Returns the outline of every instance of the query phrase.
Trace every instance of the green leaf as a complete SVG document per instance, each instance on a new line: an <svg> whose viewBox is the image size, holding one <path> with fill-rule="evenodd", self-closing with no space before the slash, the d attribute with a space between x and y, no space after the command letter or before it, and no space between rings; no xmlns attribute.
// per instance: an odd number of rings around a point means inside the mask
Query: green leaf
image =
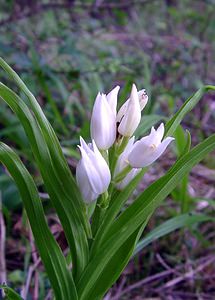
<svg viewBox="0 0 215 300"><path fill-rule="evenodd" d="M23 300L23 298L15 291L11 288L6 285L0 285L0 289L4 289L3 290L5 294L5 300Z"/></svg>
<svg viewBox="0 0 215 300"><path fill-rule="evenodd" d="M187 142L187 138L185 134L185 131L181 125L178 125L178 126L175 131L174 133L176 149L177 151L177 157L183 156L182 155L184 149L185 149Z"/></svg>
<svg viewBox="0 0 215 300"><path fill-rule="evenodd" d="M186 129L186 136L184 130L181 125L178 125L178 126L174 133L178 159L183 156L190 151L191 143L191 137L190 133ZM189 196L187 190L188 190L189 174L185 175L187 176L184 176L178 187L176 187L175 191L172 192L172 196L177 200L179 199L181 203L181 213L184 213L189 211L189 203L190 205Z"/></svg>
<svg viewBox="0 0 215 300"><path fill-rule="evenodd" d="M154 229L149 233L140 241L138 243L134 252L133 256L137 255L140 252L147 246L154 241L176 230L181 228L190 226L197 223L214 220L214 219L206 215L200 215L188 213L189 214L183 214L172 218L163 223Z"/></svg>
<svg viewBox="0 0 215 300"><path fill-rule="evenodd" d="M186 131L186 143L180 155L181 157L183 156L190 151L191 145L191 135L189 131L187 129Z"/></svg>
<svg viewBox="0 0 215 300"><path fill-rule="evenodd" d="M120 248L115 251L113 256L111 256L109 263L105 265L105 267L104 268L101 264L100 267L102 271L99 277L99 281L98 284L95 289L92 289L89 294L81 294L80 296L80 300L85 299L92 299L99 300L103 298L104 293L108 290L111 285L115 283L121 273L128 263L132 255L137 242L140 236L140 233L142 233L143 227L141 227L141 229L136 230L132 235L128 237L128 238ZM144 224L144 228L145 226L147 224ZM101 252L100 255L102 255Z"/></svg>
<svg viewBox="0 0 215 300"><path fill-rule="evenodd" d="M176 129L181 122L185 115L192 110L201 99L203 95L207 92L211 90L215 90L215 86L210 85L206 85L206 86L201 87L198 91L185 101L185 102L173 117L166 123L165 128L165 136L163 137L171 136L173 135Z"/></svg>
<svg viewBox="0 0 215 300"><path fill-rule="evenodd" d="M30 107L34 115L32 115L26 104L12 91L0 82L0 95L16 114L22 124L28 138L46 187L63 227L72 253L74 277L78 277L88 261L89 250L87 236L90 235L90 226L86 212L86 208L82 199L79 191L64 156L59 142L52 127L46 118L42 110L34 97L16 73L0 58L0 65L18 85L28 98Z"/></svg>
<svg viewBox="0 0 215 300"><path fill-rule="evenodd" d="M121 191L116 191L113 195L108 209L106 213L103 221L98 231L92 246L91 251L91 258L93 257L97 250L95 249L99 249L102 243L104 238L115 218L118 214L123 206L137 186L143 177L146 171L146 167L140 171L128 185Z"/></svg>
<svg viewBox="0 0 215 300"><path fill-rule="evenodd" d="M176 186L181 179L201 160L210 152L215 149L215 134L210 137L195 147L188 153L176 162L165 175L151 185L137 198L135 202L122 213L111 226L109 230L104 237L104 241L100 247L93 253L93 257L84 271L77 286L78 293L81 300L89 299L89 295L93 292L96 293L97 288L101 291L103 285L103 294L112 283L111 278L109 282L102 282L100 279L106 267L110 263L113 256L133 234L142 225L146 222L149 217L161 203ZM115 269L115 265L111 266Z"/></svg>
<svg viewBox="0 0 215 300"><path fill-rule="evenodd" d="M0 160L7 168L16 183L21 195L29 220L36 244L54 290L57 299L77 299L77 295L76 290L72 276L67 266L66 261L59 246L56 242L48 227L39 195L33 180L26 168L18 157L7 145L0 143Z"/></svg>

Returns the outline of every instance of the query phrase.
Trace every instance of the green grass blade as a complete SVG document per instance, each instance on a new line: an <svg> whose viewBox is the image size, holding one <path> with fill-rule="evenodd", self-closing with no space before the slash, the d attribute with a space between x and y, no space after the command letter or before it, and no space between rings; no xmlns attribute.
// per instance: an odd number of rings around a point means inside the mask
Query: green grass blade
<svg viewBox="0 0 215 300"><path fill-rule="evenodd" d="M100 248L96 252L86 268L78 284L77 288L80 299L85 300L92 292L94 289L96 291L98 284L100 291L102 283L99 279L104 269L109 263L111 259L120 248L133 234L149 217L173 189L177 186L179 181L191 170L193 166L203 159L207 154L215 149L215 134L210 137L195 147L188 153L174 164L166 174L151 185L139 196L133 204L124 211L112 225L105 237L105 241ZM106 290L107 284L103 282L104 290Z"/></svg>
<svg viewBox="0 0 215 300"><path fill-rule="evenodd" d="M56 145L45 129L40 127L25 103L12 91L0 82L0 97L8 104L18 117L26 133L38 166L44 181L44 183L63 226L72 254L74 276L78 275L84 268L88 260L89 251L86 230L89 225L85 215L84 206L81 199L80 193L68 169L64 162L54 149Z"/></svg>
<svg viewBox="0 0 215 300"><path fill-rule="evenodd" d="M185 101L185 102L172 118L166 123L165 128L165 136L163 137L171 136L173 135L176 129L181 122L185 115L191 111L197 104L201 99L203 95L207 92L211 90L215 91L215 86L209 85L207 85L200 88L200 89L189 98Z"/></svg>
<svg viewBox="0 0 215 300"><path fill-rule="evenodd" d="M214 219L206 215L200 215L188 213L189 214L183 214L172 218L163 223L157 227L149 233L141 240L138 243L135 249L133 256L137 255L140 252L147 246L154 241L178 229L186 227L191 226L194 224L202 222L211 221Z"/></svg>
<svg viewBox="0 0 215 300"><path fill-rule="evenodd" d="M5 294L5 298L3 299L8 300L23 300L23 298L15 291L11 288L6 285L0 285L0 289L2 289L3 290Z"/></svg>
<svg viewBox="0 0 215 300"><path fill-rule="evenodd" d="M24 203L36 244L54 290L57 299L77 299L77 295L76 290L72 276L67 266L66 261L59 247L49 229L46 221L42 205L36 187L32 178L26 168L18 157L7 145L0 143L0 160L7 168L17 185Z"/></svg>

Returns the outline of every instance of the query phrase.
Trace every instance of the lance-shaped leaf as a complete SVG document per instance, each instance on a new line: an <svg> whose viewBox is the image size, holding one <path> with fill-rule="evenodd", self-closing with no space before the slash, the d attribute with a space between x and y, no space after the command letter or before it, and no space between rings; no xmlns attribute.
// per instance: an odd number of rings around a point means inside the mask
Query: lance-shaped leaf
<svg viewBox="0 0 215 300"><path fill-rule="evenodd" d="M45 267L57 299L78 299L74 282L71 274L67 266L65 258L59 246L55 240L48 227L39 195L38 194L37 189L31 176L18 157L8 146L3 143L0 143L0 160L7 168L16 183L24 203L36 244Z"/></svg>
<svg viewBox="0 0 215 300"><path fill-rule="evenodd" d="M71 250L73 261L73 271L75 276L79 275L87 263L89 250L88 251L87 232L88 228L87 220L79 191L76 185L66 162L61 152L59 144L51 134L52 129L48 121L36 120L27 106L16 94L0 82L0 97L8 104L18 117L26 133L38 166L44 181L45 186L63 226Z"/></svg>
<svg viewBox="0 0 215 300"><path fill-rule="evenodd" d="M115 268L115 264L112 264L112 259L127 240L138 230L161 203L176 186L181 179L200 161L210 152L215 149L215 134L214 134L194 148L175 163L166 174L151 185L141 194L131 206L124 211L112 225L104 237L104 243L97 248L95 244L93 256L80 279L77 286L78 295L81 300L90 299L90 295L96 293L97 289L101 298L107 290L112 285L112 278L105 282L100 280L103 276L103 271L107 268ZM118 277L125 266L122 262L125 257L121 257L118 262L121 266L121 271L118 269Z"/></svg>
<svg viewBox="0 0 215 300"><path fill-rule="evenodd" d="M205 93L211 90L212 91L214 91L215 90L215 86L209 85L205 85L207 86L202 86L199 90L186 100L179 110L175 113L173 117L166 123L165 128L165 133L164 137L171 136L172 136L180 123L187 113L189 113L197 104L202 98Z"/></svg>

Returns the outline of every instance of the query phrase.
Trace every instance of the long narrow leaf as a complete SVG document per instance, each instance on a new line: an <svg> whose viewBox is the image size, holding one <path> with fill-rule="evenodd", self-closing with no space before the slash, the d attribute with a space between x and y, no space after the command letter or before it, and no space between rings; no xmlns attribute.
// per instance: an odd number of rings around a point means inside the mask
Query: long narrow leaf
<svg viewBox="0 0 215 300"><path fill-rule="evenodd" d="M185 101L185 102L172 118L166 123L165 128L165 137L168 136L172 136L174 133L176 129L181 122L185 115L192 110L201 99L203 95L207 92L211 90L215 91L215 86L210 85L206 85L206 86L201 87L197 92Z"/></svg>
<svg viewBox="0 0 215 300"><path fill-rule="evenodd" d="M125 242L147 219L168 195L177 185L181 178L187 174L192 168L196 164L204 158L207 154L215 149L215 134L195 147L187 154L175 163L171 169L162 177L154 183L141 194L131 206L122 213L111 227L109 231L105 236L105 242L98 248L94 248L95 253L93 258L89 263L80 280L77 287L78 293L81 300L89 299L88 297L99 285L99 291L103 285L105 293L108 284L100 281L100 276L115 254ZM111 287L111 279L109 283Z"/></svg>
<svg viewBox="0 0 215 300"><path fill-rule="evenodd" d="M191 225L199 223L213 220L214 219L206 215L201 215L186 213L188 214L183 214L172 218L163 223L147 234L143 239L139 241L135 249L133 256L137 255L140 252L147 246L154 241L178 229L185 227L191 226Z"/></svg>
<svg viewBox="0 0 215 300"><path fill-rule="evenodd" d="M67 267L66 261L59 247L49 229L47 224L40 199L36 187L32 178L18 157L7 145L0 143L0 160L7 168L17 185L23 200L37 247L39 251L42 260L44 264L53 288L57 299L77 299L77 295L76 290L72 276Z"/></svg>
<svg viewBox="0 0 215 300"><path fill-rule="evenodd" d="M8 104L18 117L27 135L38 166L44 181L47 190L60 219L64 229L72 254L75 275L81 272L85 266L88 260L88 252L89 254L87 238L84 223L84 213L82 205L79 205L81 201L75 201L80 195L80 194L69 173L66 179L65 176L64 167L59 160L59 157L53 157L50 152L52 151L46 142L44 135L44 130L40 128L27 106L16 94L0 82L0 97ZM53 147L54 149L54 141L53 143Z"/></svg>
<svg viewBox="0 0 215 300"><path fill-rule="evenodd" d="M94 247L99 248L102 243L106 233L107 233L116 216L117 216L121 209L132 193L137 186L140 181L143 177L145 172L146 172L146 169L142 169L135 177L125 188L125 189L117 193L112 197L110 205L102 223L98 231L92 246L91 251L91 259L95 254Z"/></svg>
<svg viewBox="0 0 215 300"><path fill-rule="evenodd" d="M23 298L15 291L11 288L6 285L0 285L0 289L2 289L3 290L5 294L5 298L3 299L8 300L23 300Z"/></svg>

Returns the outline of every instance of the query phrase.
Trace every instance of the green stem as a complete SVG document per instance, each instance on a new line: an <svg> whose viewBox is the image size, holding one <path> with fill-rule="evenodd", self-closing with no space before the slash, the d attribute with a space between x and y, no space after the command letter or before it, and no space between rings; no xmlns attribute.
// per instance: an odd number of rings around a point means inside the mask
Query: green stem
<svg viewBox="0 0 215 300"><path fill-rule="evenodd" d="M114 182L117 183L123 180L126 176L132 169L133 168L129 165L128 165L118 174L117 175L114 179Z"/></svg>
<svg viewBox="0 0 215 300"><path fill-rule="evenodd" d="M122 153L127 145L130 138L131 137L127 137L123 136L121 140L121 142L118 147L117 152L118 156Z"/></svg>
<svg viewBox="0 0 215 300"><path fill-rule="evenodd" d="M129 140L129 137L122 137L121 142L120 140L119 144L115 144L111 150L109 154L110 168L112 177L113 177L117 162L118 158L122 153L127 145Z"/></svg>
<svg viewBox="0 0 215 300"><path fill-rule="evenodd" d="M92 217L92 226L91 224L92 231L92 235L94 238L100 226L104 217L104 216L109 204L109 200L108 193L107 191L104 193L98 198L95 210Z"/></svg>

